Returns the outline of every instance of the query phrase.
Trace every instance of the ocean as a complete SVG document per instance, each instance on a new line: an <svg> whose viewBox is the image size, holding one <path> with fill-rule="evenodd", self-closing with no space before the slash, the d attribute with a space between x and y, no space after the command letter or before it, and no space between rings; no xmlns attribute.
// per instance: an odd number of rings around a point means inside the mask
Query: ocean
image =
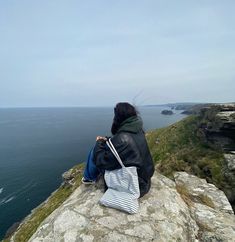
<svg viewBox="0 0 235 242"><path fill-rule="evenodd" d="M86 161L87 155L89 151L94 144L97 135L105 136L110 134L110 129L113 117L113 108L109 107L91 108L93 107L75 107L73 108L12 108L0 109L0 239L2 239L8 228L14 223L21 220L30 213L30 211L46 199L62 182L61 174L78 163ZM167 108L166 106L139 107L139 111L144 123L144 127L145 131L170 125L171 124L185 117L185 115L180 114L181 111L174 110L175 114L171 115L162 115L161 111Z"/></svg>

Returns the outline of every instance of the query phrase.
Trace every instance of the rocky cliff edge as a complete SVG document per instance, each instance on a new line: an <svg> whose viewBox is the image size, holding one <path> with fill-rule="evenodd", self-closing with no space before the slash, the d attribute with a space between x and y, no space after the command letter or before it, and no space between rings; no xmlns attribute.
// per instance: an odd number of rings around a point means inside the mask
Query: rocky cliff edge
<svg viewBox="0 0 235 242"><path fill-rule="evenodd" d="M208 183L204 180L184 172L175 172L173 181L155 171L152 181L152 186L149 193L140 199L140 209L138 214L133 215L129 215L120 211L104 207L99 204L99 200L103 193L103 187L101 181L96 185L82 185L74 191L70 197L44 220L30 239L31 242L62 241L72 242L79 241L123 241L194 241L234 241L235 235L235 217L232 209L224 193L213 185ZM10 240L14 242L14 235Z"/></svg>

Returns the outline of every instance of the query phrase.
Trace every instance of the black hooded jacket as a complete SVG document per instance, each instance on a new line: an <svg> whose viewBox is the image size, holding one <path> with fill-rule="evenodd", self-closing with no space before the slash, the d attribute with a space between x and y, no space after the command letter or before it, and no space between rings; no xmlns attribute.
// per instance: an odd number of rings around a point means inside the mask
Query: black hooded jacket
<svg viewBox="0 0 235 242"><path fill-rule="evenodd" d="M125 166L136 166L139 179L140 197L141 197L149 191L151 184L151 178L154 172L154 166L152 158L146 141L144 132L142 128L142 122L140 118L136 116L134 116L127 119L123 122L115 135L111 139L112 142L117 151ZM122 168L110 150L106 145L105 141L98 140L96 143L94 150L94 162L98 168L105 170L112 170Z"/></svg>

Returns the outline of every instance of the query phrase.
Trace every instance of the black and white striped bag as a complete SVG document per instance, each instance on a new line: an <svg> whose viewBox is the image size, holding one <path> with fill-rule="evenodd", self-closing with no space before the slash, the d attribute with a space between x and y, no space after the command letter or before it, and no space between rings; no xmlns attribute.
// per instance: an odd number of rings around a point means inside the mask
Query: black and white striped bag
<svg viewBox="0 0 235 242"><path fill-rule="evenodd" d="M138 177L137 170L135 166L129 167L125 167L121 159L113 145L110 138L106 143L120 164L122 168L110 171L106 170L104 175L105 181L108 187L107 191L104 194L100 200L100 203L105 206L115 208L133 214L138 212L139 204L138 199L140 195Z"/></svg>

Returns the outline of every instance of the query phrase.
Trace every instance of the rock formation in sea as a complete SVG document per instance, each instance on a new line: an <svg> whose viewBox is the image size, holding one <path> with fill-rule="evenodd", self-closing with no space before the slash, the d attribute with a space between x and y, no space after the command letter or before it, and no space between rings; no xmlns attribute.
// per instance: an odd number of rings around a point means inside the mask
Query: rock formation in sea
<svg viewBox="0 0 235 242"><path fill-rule="evenodd" d="M171 110L163 110L161 113L161 114L166 115L172 115L173 113L173 111Z"/></svg>

